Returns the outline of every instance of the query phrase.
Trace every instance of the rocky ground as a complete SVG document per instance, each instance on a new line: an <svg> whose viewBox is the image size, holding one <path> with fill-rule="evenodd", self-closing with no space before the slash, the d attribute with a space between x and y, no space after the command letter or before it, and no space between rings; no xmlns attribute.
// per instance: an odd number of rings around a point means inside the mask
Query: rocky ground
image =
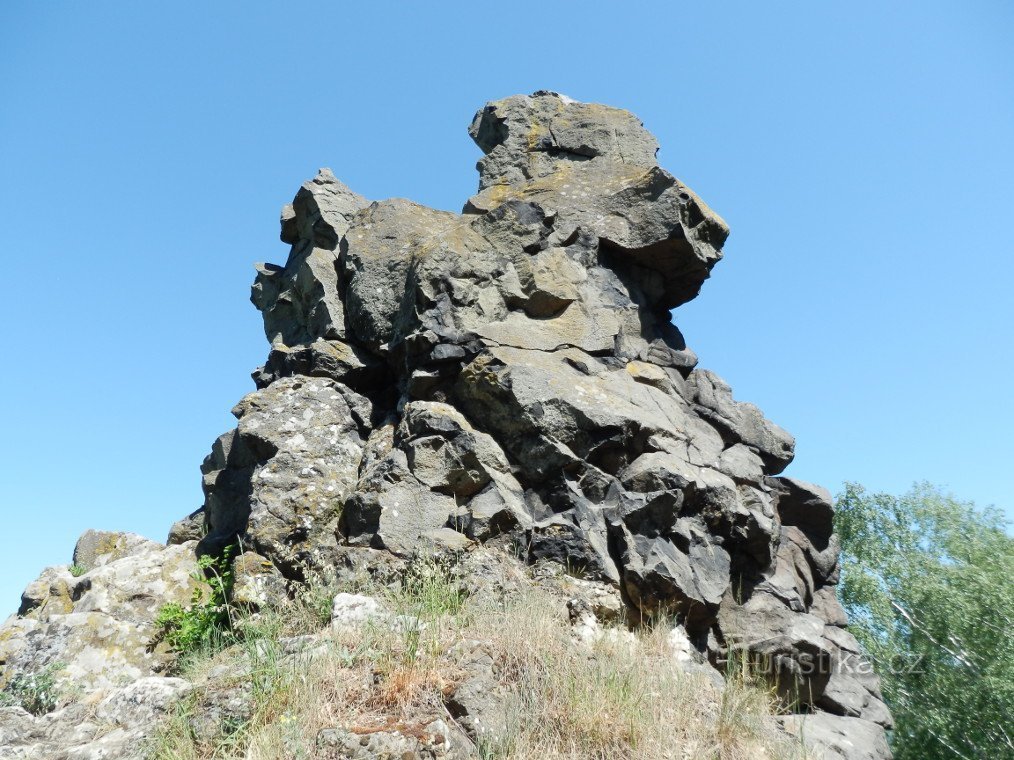
<svg viewBox="0 0 1014 760"><path fill-rule="evenodd" d="M328 578L314 578L283 595L272 594L269 574L233 587L234 597L273 599L234 607L233 632L185 654L160 653L151 615L131 616L130 606L143 597L161 598L160 579L134 574L158 552L151 543L129 534L86 534L80 543L113 546L70 584L70 596L115 576L140 578L129 594L110 594L104 610L126 631L150 645L117 652L101 637L87 647L56 641L62 655L75 655L53 672L51 709L30 711L19 704L0 708L0 758L184 760L202 758L443 758L630 757L803 758L816 756L780 725L777 697L761 673L751 673L744 662L724 677L693 648L683 628L670 617L643 626L632 621L615 585L570 575L561 564L544 559L532 566L501 550L476 547L457 552L423 553L403 560L369 548L348 548ZM98 661L106 680L86 681L75 666ZM197 570L191 554L179 567Z"/></svg>
<svg viewBox="0 0 1014 760"><path fill-rule="evenodd" d="M729 228L694 193L656 163L657 142L631 113L542 92L486 104L468 130L482 151L479 190L456 215L396 199L369 203L323 169L282 212L281 238L292 247L285 266L260 264L251 299L263 315L271 353L253 377L258 388L236 406L237 427L219 438L202 466L206 499L201 509L173 526L167 547L124 534L85 534L70 568L49 569L26 591L21 610L0 629L0 681L14 705L1 709L0 757L138 757L144 735L161 742L188 735L166 758L246 751L250 757L536 756L607 757L755 757L784 750L775 733L832 758L885 758L890 714L834 594L838 567L830 497L823 489L780 475L793 457L794 439L697 362L671 318L671 309L695 297L720 257ZM229 556L228 611L241 610L220 666L174 677L182 662L157 619L167 604L193 608L206 586L194 572L195 556L218 557ZM469 614L444 609L432 619L395 606L419 557L449 557ZM257 711L258 642L305 676L296 708L267 719ZM728 739L729 671L766 674L777 716ZM285 620L309 588L327 588L335 622L323 633L253 635L259 617ZM436 674L387 698L394 672L361 658L363 648L389 659L424 640ZM496 604L513 610L535 598L546 599L539 623L497 655ZM587 686L589 669L634 699L626 708L599 704ZM298 737L259 751L256 737L279 731L287 715ZM219 702L201 701L231 676L253 685ZM508 594L497 580L515 565L537 572ZM459 690L488 697L492 717L474 719ZM367 599L339 599L355 574L373 579ZM576 711L549 675L559 676L590 700ZM639 677L625 687L617 670L597 671L588 662L621 662ZM360 705L362 713L322 708L312 720L301 708L311 705ZM531 665L547 641L557 673ZM509 726L486 738L477 728L488 720ZM225 725L238 745L217 751ZM329 678L313 676L316 661L333 665ZM596 724L612 738L584 743ZM487 679L466 688L473 669ZM540 575L562 579L549 590Z"/></svg>

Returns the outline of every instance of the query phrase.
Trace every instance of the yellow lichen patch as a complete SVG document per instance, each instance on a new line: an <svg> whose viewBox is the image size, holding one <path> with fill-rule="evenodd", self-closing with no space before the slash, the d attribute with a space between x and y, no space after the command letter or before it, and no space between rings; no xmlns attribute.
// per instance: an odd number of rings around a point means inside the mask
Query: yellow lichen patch
<svg viewBox="0 0 1014 760"><path fill-rule="evenodd" d="M94 550L94 554L96 558L105 555L113 555L110 559L118 559L117 553L123 550L124 541L122 535L114 533L109 533L104 535L96 544Z"/></svg>
<svg viewBox="0 0 1014 760"><path fill-rule="evenodd" d="M646 184L654 170L633 164L613 163L605 170L600 166L592 170L583 165L570 162L559 162L550 174L534 179L520 186L501 184L490 186L472 198L471 205L481 211L491 211L509 200L541 200L549 196L578 199L588 197L613 195L628 189Z"/></svg>
<svg viewBox="0 0 1014 760"><path fill-rule="evenodd" d="M70 587L64 580L60 579L53 582L50 587L50 594L39 610L45 609L45 615L62 614L70 613L73 609L73 602Z"/></svg>
<svg viewBox="0 0 1014 760"><path fill-rule="evenodd" d="M671 381L663 369L656 365L645 362L635 360L627 363L626 370L635 381L664 390L668 389L671 385Z"/></svg>
<svg viewBox="0 0 1014 760"><path fill-rule="evenodd" d="M236 574L240 574L255 575L272 572L274 568L273 564L261 556L253 552L246 552L235 559L233 569Z"/></svg>
<svg viewBox="0 0 1014 760"><path fill-rule="evenodd" d="M533 152L546 136L551 136L547 125L538 121L534 121L530 123L526 137L528 150Z"/></svg>

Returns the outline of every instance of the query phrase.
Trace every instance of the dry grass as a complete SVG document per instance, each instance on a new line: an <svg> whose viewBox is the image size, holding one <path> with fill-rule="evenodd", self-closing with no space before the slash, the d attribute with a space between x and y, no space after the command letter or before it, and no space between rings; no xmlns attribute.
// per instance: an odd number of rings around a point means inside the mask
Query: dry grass
<svg viewBox="0 0 1014 760"><path fill-rule="evenodd" d="M661 625L642 630L631 636L624 630L608 630L591 646L577 645L557 600L536 588L524 598L511 601L503 608L479 607L462 631L464 636L489 638L501 667L503 685L510 691L511 732L482 748L486 757L526 759L531 758L717 758L731 760L796 756L792 748L773 735L764 720L771 708L768 692L737 681L719 690L704 676L689 674L676 667L667 641L668 629Z"/></svg>
<svg viewBox="0 0 1014 760"><path fill-rule="evenodd" d="M674 665L663 625L632 634L609 630L590 646L576 641L559 598L536 586L505 599L469 598L434 565L407 579L401 589L365 588L397 612L418 620L418 625L387 626L367 625L353 631L332 632L323 627L331 598L338 588L319 582L283 611L268 612L247 623L247 641L192 666L188 676L199 684L209 673L232 669L253 684L253 712L245 725L228 727L213 742L197 742L188 725L201 696L189 701L160 730L151 756L158 760L315 758L314 739L321 730L339 727L359 733L398 728L407 732L438 717L451 722L443 701L464 676L447 652L462 641L479 640L493 659L508 713L508 730L475 748L475 757L520 760L551 758L608 758L612 759L705 758L736 760L802 757L800 750L773 733L764 720L771 708L771 694L739 679L718 690L705 676L687 674ZM283 654L284 637L316 633L320 641L311 651ZM221 688L217 676L207 688Z"/></svg>

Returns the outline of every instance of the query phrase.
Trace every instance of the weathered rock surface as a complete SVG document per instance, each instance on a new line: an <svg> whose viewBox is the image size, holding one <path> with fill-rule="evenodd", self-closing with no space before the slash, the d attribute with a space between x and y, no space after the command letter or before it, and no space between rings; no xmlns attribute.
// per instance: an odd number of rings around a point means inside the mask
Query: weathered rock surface
<svg viewBox="0 0 1014 760"><path fill-rule="evenodd" d="M167 651L153 644L156 631L154 622L160 607L170 602L187 602L193 590L196 567L194 542L166 547L133 534L85 532L75 550L76 567L85 571L77 578L65 568L50 568L25 591L19 613L0 627L0 685L58 663L57 684L65 683L84 693L122 685L159 671L167 659Z"/></svg>
<svg viewBox="0 0 1014 760"><path fill-rule="evenodd" d="M26 589L19 612L0 626L0 686L7 688L20 679L35 677L51 678L54 693L61 695L56 712L35 716L16 706L0 708L0 758L47 759L144 758L141 741L156 726L156 719L190 688L184 680L164 677L162 671L171 658L168 649L159 642L155 619L163 604L188 602L196 584L196 542L165 546L133 534L88 531L80 538L74 552L75 575L66 567L48 569Z"/></svg>
<svg viewBox="0 0 1014 760"><path fill-rule="evenodd" d="M125 539L83 538L74 560L88 571L79 579L60 569L49 570L26 591L20 613L0 630L2 679L65 657L87 688L111 687L110 675L132 681L152 673L159 655L143 650L154 603L187 594L194 547L212 555L239 541L236 594L252 608L316 571L341 569L351 554L373 551L377 573L395 572L400 560L427 545L456 551L480 544L508 547L530 563L556 562L616 592L616 602L634 622L674 614L680 626L673 657L696 666L722 665L733 650L768 665L786 701L809 715L782 719L786 731L800 730L833 758L885 758L889 713L834 596L838 555L830 496L820 488L779 476L793 459L794 439L751 404L736 401L727 383L698 364L669 311L696 296L721 256L729 228L692 191L656 163L657 142L634 115L542 91L489 103L476 114L469 132L481 150L479 190L457 215L402 200L367 201L322 169L281 213L281 239L291 247L285 266L259 264L251 298L263 316L271 353L254 375L257 388L234 409L238 427L218 438L203 465L205 504L172 528L169 547ZM322 756L445 756L446 726L430 726L413 738L334 730L318 737ZM470 677L452 704L472 738L482 732L470 715L496 713L484 700L485 660L480 650L461 654ZM152 590L139 598L119 593L121 573ZM347 603L335 617L377 614ZM580 621L593 609L586 600L573 608Z"/></svg>
<svg viewBox="0 0 1014 760"><path fill-rule="evenodd" d="M145 742L153 728L192 687L183 679L158 676L148 676L108 692L103 697L75 702L54 712L39 716L32 715L19 707L0 707L0 758L7 760L143 760L149 755Z"/></svg>

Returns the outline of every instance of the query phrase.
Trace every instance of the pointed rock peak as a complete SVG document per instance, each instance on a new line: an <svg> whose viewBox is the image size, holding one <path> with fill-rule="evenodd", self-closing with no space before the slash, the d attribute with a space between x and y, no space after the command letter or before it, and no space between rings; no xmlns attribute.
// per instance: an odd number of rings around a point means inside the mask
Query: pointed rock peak
<svg viewBox="0 0 1014 760"><path fill-rule="evenodd" d="M367 206L369 202L337 179L329 168L321 168L313 179L304 182L292 203L284 206L280 218L281 230L280 237L283 242L294 244L301 239L312 241L318 247L333 249L342 235L347 231L351 217L359 210Z"/></svg>
<svg viewBox="0 0 1014 760"><path fill-rule="evenodd" d="M552 218L556 241L565 241L579 230L598 239L600 252L612 257L620 268L632 266L655 281L645 284L646 303L660 313L695 298L721 253L730 229L693 191L659 166L655 158L658 144L636 116L622 109L575 101L553 92L539 91L530 96L514 96L489 103L474 117L469 133L486 154L477 164L480 175L479 190L463 207L466 214L488 214L507 204L537 204L547 218Z"/></svg>

